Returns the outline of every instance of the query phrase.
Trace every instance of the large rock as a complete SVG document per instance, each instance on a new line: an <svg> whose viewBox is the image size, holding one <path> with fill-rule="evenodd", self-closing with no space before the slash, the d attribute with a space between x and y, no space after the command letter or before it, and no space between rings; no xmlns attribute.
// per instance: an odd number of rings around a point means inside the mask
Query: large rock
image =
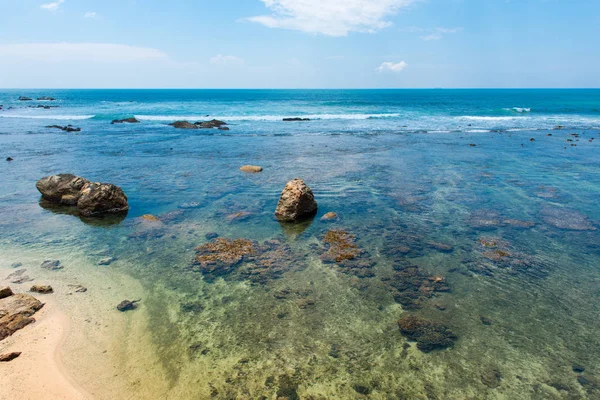
<svg viewBox="0 0 600 400"><path fill-rule="evenodd" d="M303 180L297 178L287 183L281 195L275 214L276 218L280 221L285 222L291 222L298 221L316 214L318 207L311 189L305 184Z"/></svg>
<svg viewBox="0 0 600 400"><path fill-rule="evenodd" d="M75 205L80 197L81 189L89 182L83 178L70 174L60 174L43 178L36 183L36 187L41 193L43 198L53 203L68 205Z"/></svg>
<svg viewBox="0 0 600 400"><path fill-rule="evenodd" d="M81 194L77 203L77 207L81 215L86 216L93 216L105 214L122 213L129 210L128 200L122 189L112 184L95 182L87 182L81 190Z"/></svg>
<svg viewBox="0 0 600 400"><path fill-rule="evenodd" d="M14 295L1 299L0 300L0 341L11 335L18 330L36 321L32 317L37 311L43 307L43 303L28 294L14 294Z"/></svg>

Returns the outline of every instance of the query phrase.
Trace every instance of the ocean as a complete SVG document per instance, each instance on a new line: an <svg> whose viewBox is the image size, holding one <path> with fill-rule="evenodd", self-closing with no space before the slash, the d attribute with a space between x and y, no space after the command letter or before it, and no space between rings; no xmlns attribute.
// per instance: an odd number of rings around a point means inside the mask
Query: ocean
<svg viewBox="0 0 600 400"><path fill-rule="evenodd" d="M121 274L141 284L139 309L120 314L111 303L102 306L126 319L146 346L122 347L110 362L132 374L126 389L131 398L149 398L150 388L162 386L160 398L421 399L600 399L600 232L600 156L600 90L431 90L0 90L0 146L3 165L0 174L0 246L5 254L0 262L9 265L23 258L39 264L51 255L64 261L60 278L70 282L89 267L99 274ZM34 185L40 177L66 172L120 186L128 196L130 209L125 217L99 219L79 218L73 210L43 203ZM320 209L314 219L297 224L279 224L273 214L283 187L292 178L302 178L312 189ZM258 254L212 271L194 261L216 238L250 240ZM177 120L204 121L215 118L226 122L229 130L183 130L167 125ZM261 174L247 174L238 170L244 164L263 166ZM70 124L82 130L70 133L45 126ZM131 364L144 371L160 371L160 380L134 371ZM110 124L113 119L136 117L140 123ZM129 334L106 327L105 337ZM335 249L351 249L351 256L336 257ZM81 359L66 364L94 370ZM327 211L338 214L332 221L321 219ZM311 121L283 122L297 116ZM36 101L41 96L52 96L55 101ZM26 266L34 275L40 265ZM102 291L116 290L101 282Z"/></svg>

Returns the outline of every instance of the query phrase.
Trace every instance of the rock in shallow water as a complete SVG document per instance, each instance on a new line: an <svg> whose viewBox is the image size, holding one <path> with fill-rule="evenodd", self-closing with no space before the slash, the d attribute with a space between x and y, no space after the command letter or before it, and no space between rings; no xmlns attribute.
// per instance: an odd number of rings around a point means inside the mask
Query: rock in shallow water
<svg viewBox="0 0 600 400"><path fill-rule="evenodd" d="M133 310L137 308L137 303L141 301L141 299L137 300L132 300L134 301L124 300L115 307L120 311L123 312L130 310Z"/></svg>
<svg viewBox="0 0 600 400"><path fill-rule="evenodd" d="M46 260L41 264L41 268L51 270L58 270L63 269L63 266L62 266L60 261L58 260Z"/></svg>
<svg viewBox="0 0 600 400"><path fill-rule="evenodd" d="M249 173L255 173L262 172L263 170L263 168L259 166L247 165L245 165L240 168L241 171Z"/></svg>
<svg viewBox="0 0 600 400"><path fill-rule="evenodd" d="M77 203L77 207L82 216L93 216L97 215L123 213L129 210L128 201L127 197L121 188L113 184L94 182L89 182L81 189L81 194Z"/></svg>
<svg viewBox="0 0 600 400"><path fill-rule="evenodd" d="M48 176L41 179L36 183L36 187L41 194L43 198L53 203L68 205L76 205L82 191L81 190L88 181L81 177L76 176L72 174L60 174L58 175Z"/></svg>
<svg viewBox="0 0 600 400"><path fill-rule="evenodd" d="M279 201L275 214L276 218L282 222L293 222L316 215L318 207L311 189L307 186L303 180L297 178L288 182L281 195Z"/></svg>
<svg viewBox="0 0 600 400"><path fill-rule="evenodd" d="M53 288L49 285L35 285L30 288L30 292L33 292L43 294L48 294L53 293Z"/></svg>

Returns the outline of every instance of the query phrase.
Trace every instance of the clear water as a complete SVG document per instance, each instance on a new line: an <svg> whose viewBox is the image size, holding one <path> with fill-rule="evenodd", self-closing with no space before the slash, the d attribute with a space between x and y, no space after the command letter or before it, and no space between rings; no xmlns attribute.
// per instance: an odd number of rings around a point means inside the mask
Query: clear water
<svg viewBox="0 0 600 400"><path fill-rule="evenodd" d="M163 365L180 398L257 398L496 399L600 399L600 281L599 266L600 245L598 196L600 192L600 90L500 90L128 91L124 90L56 91L0 91L0 154L15 161L3 163L0 175L0 244L40 249L49 248L114 256L118 259L110 267L139 279L149 293L141 304L151 316L147 327ZM45 175L68 172L121 186L129 196L131 211L120 221L82 221L67 210L41 208L34 182ZM261 243L274 238L290 247L274 259L278 272L252 275L254 264L245 262L223 276L207 276L193 267L194 248L210 241L204 236L211 231L224 238L246 238ZM299 176L313 189L320 211L312 223L281 226L272 216L284 183ZM424 353L400 333L396 320L412 314L447 325L458 338L451 348ZM325 234L333 228L354 234L366 268L350 268L321 261ZM393 296L404 283L394 272L409 264L418 266L422 277L444 277L450 291L430 293L417 286L418 300L402 302ZM228 121L231 131L174 129L166 124L182 117L193 121L214 118ZM31 109L40 102L17 102L19 96L56 96L55 109ZM81 126L82 132L68 133L43 127L54 124ZM237 170L244 164L262 165L263 173L248 175ZM112 118L138 117L142 123L110 125ZM340 215L336 222L323 222L319 218L330 210ZM282 117L311 117L311 122L283 123ZM145 213L159 217L159 224L140 220ZM585 366L584 372L574 372L573 365Z"/></svg>

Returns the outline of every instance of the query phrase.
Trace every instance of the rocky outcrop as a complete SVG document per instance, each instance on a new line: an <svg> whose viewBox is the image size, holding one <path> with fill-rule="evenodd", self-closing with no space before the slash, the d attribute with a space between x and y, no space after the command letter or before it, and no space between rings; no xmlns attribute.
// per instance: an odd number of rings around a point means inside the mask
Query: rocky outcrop
<svg viewBox="0 0 600 400"><path fill-rule="evenodd" d="M21 96L17 99L20 101L31 101L34 99L25 96Z"/></svg>
<svg viewBox="0 0 600 400"><path fill-rule="evenodd" d="M80 132L81 130L82 129L78 127L76 128L71 125L64 126L56 125L45 126L48 128L53 129L51 128L59 129L66 132Z"/></svg>
<svg viewBox="0 0 600 400"><path fill-rule="evenodd" d="M140 121L135 118L125 118L127 119L114 120L110 123L113 124L132 123L139 123Z"/></svg>
<svg viewBox="0 0 600 400"><path fill-rule="evenodd" d="M36 187L44 199L54 203L68 205L75 205L80 197L82 188L89 182L83 178L70 174L60 174L43 178L36 183Z"/></svg>
<svg viewBox="0 0 600 400"><path fill-rule="evenodd" d="M263 170L263 168L259 166L245 165L240 168L241 171L249 173L255 173L262 172Z"/></svg>
<svg viewBox="0 0 600 400"><path fill-rule="evenodd" d="M117 186L106 183L90 182L83 178L70 174L61 174L43 178L36 183L36 186L42 195L42 198L52 203L66 205L76 205L80 215L85 217L106 214L111 214L124 213L129 209L128 200L122 189Z"/></svg>
<svg viewBox="0 0 600 400"><path fill-rule="evenodd" d="M276 218L282 222L295 222L315 215L317 211L318 207L311 189L305 184L303 180L297 178L287 183L280 197L278 205L275 214Z"/></svg>
<svg viewBox="0 0 600 400"><path fill-rule="evenodd" d="M46 96L41 96L43 97L38 97L37 100L40 101L55 101L56 99L52 97Z"/></svg>
<svg viewBox="0 0 600 400"><path fill-rule="evenodd" d="M125 213L129 209L128 200L122 189L115 185L106 183L93 182L89 182L81 189L81 194L77 203L77 207L81 215L86 216L93 216L105 214Z"/></svg>
<svg viewBox="0 0 600 400"><path fill-rule="evenodd" d="M306 121L310 121L310 119L308 118L303 118L296 117L292 118L284 118L283 121L286 122L297 122Z"/></svg>
<svg viewBox="0 0 600 400"><path fill-rule="evenodd" d="M216 128L220 128L228 124L224 122L219 120L214 119L210 121L200 122L196 122L195 125L196 125L200 128L209 129Z"/></svg>
<svg viewBox="0 0 600 400"><path fill-rule="evenodd" d="M32 316L40 309L43 307L43 303L28 294L16 294L0 299L0 340L2 340L31 323L35 322L35 320Z"/></svg>
<svg viewBox="0 0 600 400"><path fill-rule="evenodd" d="M168 124L178 129L199 129L199 127L194 124L187 121L175 121L174 123Z"/></svg>

